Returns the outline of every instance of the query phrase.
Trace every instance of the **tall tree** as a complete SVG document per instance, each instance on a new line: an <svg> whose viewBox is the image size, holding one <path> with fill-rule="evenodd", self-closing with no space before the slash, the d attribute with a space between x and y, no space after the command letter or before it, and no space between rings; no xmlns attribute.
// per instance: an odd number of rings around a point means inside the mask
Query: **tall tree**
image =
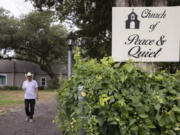
<svg viewBox="0 0 180 135"><path fill-rule="evenodd" d="M35 6L42 10L50 8L54 8L61 21L70 20L75 25L79 28L75 33L76 37L80 38L85 40L85 45L81 46L83 47L85 51L85 55L92 57L100 58L104 56L111 55L111 37L112 15L112 7L115 6L152 6L173 5L180 5L180 1L178 0L28 0L33 2ZM49 7L47 8L42 8L44 7Z"/></svg>
<svg viewBox="0 0 180 135"><path fill-rule="evenodd" d="M66 32L61 25L52 25L53 19L52 21L52 16L50 12L35 12L30 14L23 19L21 23L22 23L21 29L17 34L17 38L19 39L17 43L17 47L14 51L18 54L17 58L29 61L31 61L39 65L42 70L47 72L51 78L54 78L55 76L51 65L59 61L63 61L64 60L64 56L66 56L66 43L65 45Z"/></svg>
<svg viewBox="0 0 180 135"><path fill-rule="evenodd" d="M164 6L168 4L168 0L157 0L159 1L155 0L115 0L116 6L120 7L121 6ZM170 3L172 0L169 0Z"/></svg>
<svg viewBox="0 0 180 135"><path fill-rule="evenodd" d="M16 54L15 58L18 59L32 62L39 65L41 69L47 73L51 78L55 78L56 77L54 71L53 73L53 69L52 65L60 61L64 61L66 54L66 46L65 39L67 35L67 33L65 29L60 25L54 25L53 22L53 15L52 13L47 11L48 12L35 12L31 13L20 20L19 20L17 24L16 23L12 23L14 27L10 27L5 30L3 30L7 33L3 33L3 31L0 31L0 34L2 34L5 36L0 38L0 48L3 49L7 50L9 49L14 50ZM4 28L0 26L0 30Z"/></svg>
<svg viewBox="0 0 180 135"><path fill-rule="evenodd" d="M64 21L68 20L72 22L74 25L78 27L78 30L73 34L77 37L75 38L79 38L83 39L84 43L81 47L85 50L85 55L92 57L100 58L104 56L108 56L111 55L111 25L112 11L113 1L111 0L51 0L53 1L48 0L44 1L45 0L30 0L35 3L33 4L36 6L40 8L41 9L46 9L42 7L46 6L51 7L56 9L56 12L59 18L59 20Z"/></svg>
<svg viewBox="0 0 180 135"><path fill-rule="evenodd" d="M0 9L0 50L5 49L3 52L6 53L6 52L11 50L10 46L12 46L13 40L12 40L16 32L17 30L18 32L19 26L19 21L12 16L9 15L10 12L1 8ZM2 54L0 58L4 57L3 56Z"/></svg>

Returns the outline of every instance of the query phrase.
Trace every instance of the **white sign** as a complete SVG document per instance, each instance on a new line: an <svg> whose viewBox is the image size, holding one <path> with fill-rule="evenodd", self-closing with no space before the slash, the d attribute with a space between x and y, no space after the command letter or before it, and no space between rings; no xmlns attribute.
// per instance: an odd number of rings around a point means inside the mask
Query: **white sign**
<svg viewBox="0 0 180 135"><path fill-rule="evenodd" d="M144 61L148 62L159 61L163 62L168 61L179 61L179 55L180 33L180 7L113 7L113 16L112 39L112 56L115 61L124 61L130 59L134 61Z"/></svg>

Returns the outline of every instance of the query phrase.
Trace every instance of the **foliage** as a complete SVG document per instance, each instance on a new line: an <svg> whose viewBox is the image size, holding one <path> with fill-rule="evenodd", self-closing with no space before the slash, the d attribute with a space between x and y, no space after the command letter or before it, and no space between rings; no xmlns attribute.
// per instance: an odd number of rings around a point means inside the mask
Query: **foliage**
<svg viewBox="0 0 180 135"><path fill-rule="evenodd" d="M91 57L101 58L102 57L106 55L109 56L111 51L111 45L110 47L111 41L111 25L112 11L113 1L111 0L58 0L48 1L29 0L34 2L36 6L42 9L41 7L51 7L56 9L57 16L58 16L60 21L67 21L72 22L73 26L79 27L78 28L78 29L76 33L75 32L76 38L81 38L85 42L82 47L83 47L86 53L85 52L86 56L87 54Z"/></svg>
<svg viewBox="0 0 180 135"><path fill-rule="evenodd" d="M5 52L9 50L12 45L13 42L11 42L14 37L15 34L18 30L19 24L18 20L13 17L9 15L9 11L8 11L4 9L0 8L0 50L4 48L6 48L6 51ZM2 57L1 55L0 59Z"/></svg>
<svg viewBox="0 0 180 135"><path fill-rule="evenodd" d="M64 82L58 92L59 112L57 116L57 122L61 131L63 131L64 135L77 135L81 126L85 129L87 135L180 135L180 90L178 84L175 80L175 78L178 74L173 75L167 74L164 72L158 72L154 74L145 72L138 67L134 67L132 62L128 62L119 68L120 63L114 63L112 59L113 58L105 57L99 63L95 58L85 62L81 60L79 52L75 56L76 63L73 69L72 77L68 80ZM77 89L79 85L85 86L80 94L84 97L83 109L79 108L78 101ZM84 116L88 119L83 120L78 116Z"/></svg>
<svg viewBox="0 0 180 135"><path fill-rule="evenodd" d="M16 86L2 86L1 85L0 90L19 90L20 88Z"/></svg>
<svg viewBox="0 0 180 135"><path fill-rule="evenodd" d="M180 62L160 62L162 63L157 63L158 66L160 70L165 70L170 73L176 73L176 71L180 69Z"/></svg>
<svg viewBox="0 0 180 135"><path fill-rule="evenodd" d="M53 21L52 17L51 12L44 12L38 13L40 12L34 12L25 17L22 21L22 27L18 36L19 40L17 48L15 51L19 54L18 57L24 59L28 61L31 61L39 65L42 70L46 71L51 78L54 78L55 76L52 69L51 65L60 61L64 61L65 60L66 52L66 39L65 41L66 36L66 32L62 26L60 25L52 25Z"/></svg>
<svg viewBox="0 0 180 135"><path fill-rule="evenodd" d="M168 5L171 6L175 6L180 5L180 0L166 0L168 1Z"/></svg>
<svg viewBox="0 0 180 135"><path fill-rule="evenodd" d="M19 20L11 18L6 17L0 21L0 34L2 35L0 38L0 49L10 50L14 50L16 54L15 58L18 59L32 62L39 65L42 70L44 71L52 78L56 77L53 71L52 66L53 64L57 64L59 62L64 62L66 57L66 51L67 49L66 40L67 33L65 29L59 24L53 24L54 19L53 17L53 13L49 11L43 12L39 12L35 11L25 16ZM0 16L3 16L3 12L2 14Z"/></svg>
<svg viewBox="0 0 180 135"><path fill-rule="evenodd" d="M60 86L59 79L58 78L54 78L48 81L48 89L53 89L51 90L58 89Z"/></svg>
<svg viewBox="0 0 180 135"><path fill-rule="evenodd" d="M44 86L40 86L39 85L38 90L45 90L45 87Z"/></svg>
<svg viewBox="0 0 180 135"><path fill-rule="evenodd" d="M112 7L115 6L115 1L119 1L118 0L30 0L28 0L33 2L35 6L42 10L44 9L48 9L52 7L54 9L58 16L60 21L65 21L72 22L73 26L79 27L78 28L78 29L75 33L76 37L82 39L83 39L83 45L81 46L83 49L84 56L89 56L93 58L101 58L105 56L110 56L111 54L111 42L112 30L111 32L112 24ZM129 6L135 5L141 6L139 5L149 6L153 6L153 1L156 1L154 0L119 0L121 2L123 3L123 1L127 2ZM168 5L180 5L180 4L179 0L168 0ZM42 8L44 7L49 7L47 8Z"/></svg>

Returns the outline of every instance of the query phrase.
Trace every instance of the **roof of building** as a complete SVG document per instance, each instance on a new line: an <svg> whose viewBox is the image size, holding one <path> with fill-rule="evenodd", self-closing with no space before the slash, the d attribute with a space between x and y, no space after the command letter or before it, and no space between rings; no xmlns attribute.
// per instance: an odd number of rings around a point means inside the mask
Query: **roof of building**
<svg viewBox="0 0 180 135"><path fill-rule="evenodd" d="M46 74L48 73L46 73L40 69L40 67L36 64L34 64L30 62L18 60L12 59L14 60L0 60L0 73L24 73L31 72L37 75ZM62 64L57 64L52 66L54 73L58 75L61 74L66 74L66 67Z"/></svg>

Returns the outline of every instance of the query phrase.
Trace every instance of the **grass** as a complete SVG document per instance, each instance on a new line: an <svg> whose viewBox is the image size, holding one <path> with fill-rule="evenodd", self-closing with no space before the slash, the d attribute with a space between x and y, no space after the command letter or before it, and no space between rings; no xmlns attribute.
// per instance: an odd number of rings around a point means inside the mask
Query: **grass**
<svg viewBox="0 0 180 135"><path fill-rule="evenodd" d="M2 112L7 111L11 108L18 108L16 107L20 108L23 107L24 103L24 91L20 90L0 90L0 112L2 111L4 111ZM57 92L53 90L53 91L48 90L42 91L43 90L39 91L39 95L40 101L38 102L43 102L47 100L55 98L56 93Z"/></svg>
<svg viewBox="0 0 180 135"><path fill-rule="evenodd" d="M24 102L21 100L4 100L0 101L0 107L11 105L16 104L22 104Z"/></svg>

